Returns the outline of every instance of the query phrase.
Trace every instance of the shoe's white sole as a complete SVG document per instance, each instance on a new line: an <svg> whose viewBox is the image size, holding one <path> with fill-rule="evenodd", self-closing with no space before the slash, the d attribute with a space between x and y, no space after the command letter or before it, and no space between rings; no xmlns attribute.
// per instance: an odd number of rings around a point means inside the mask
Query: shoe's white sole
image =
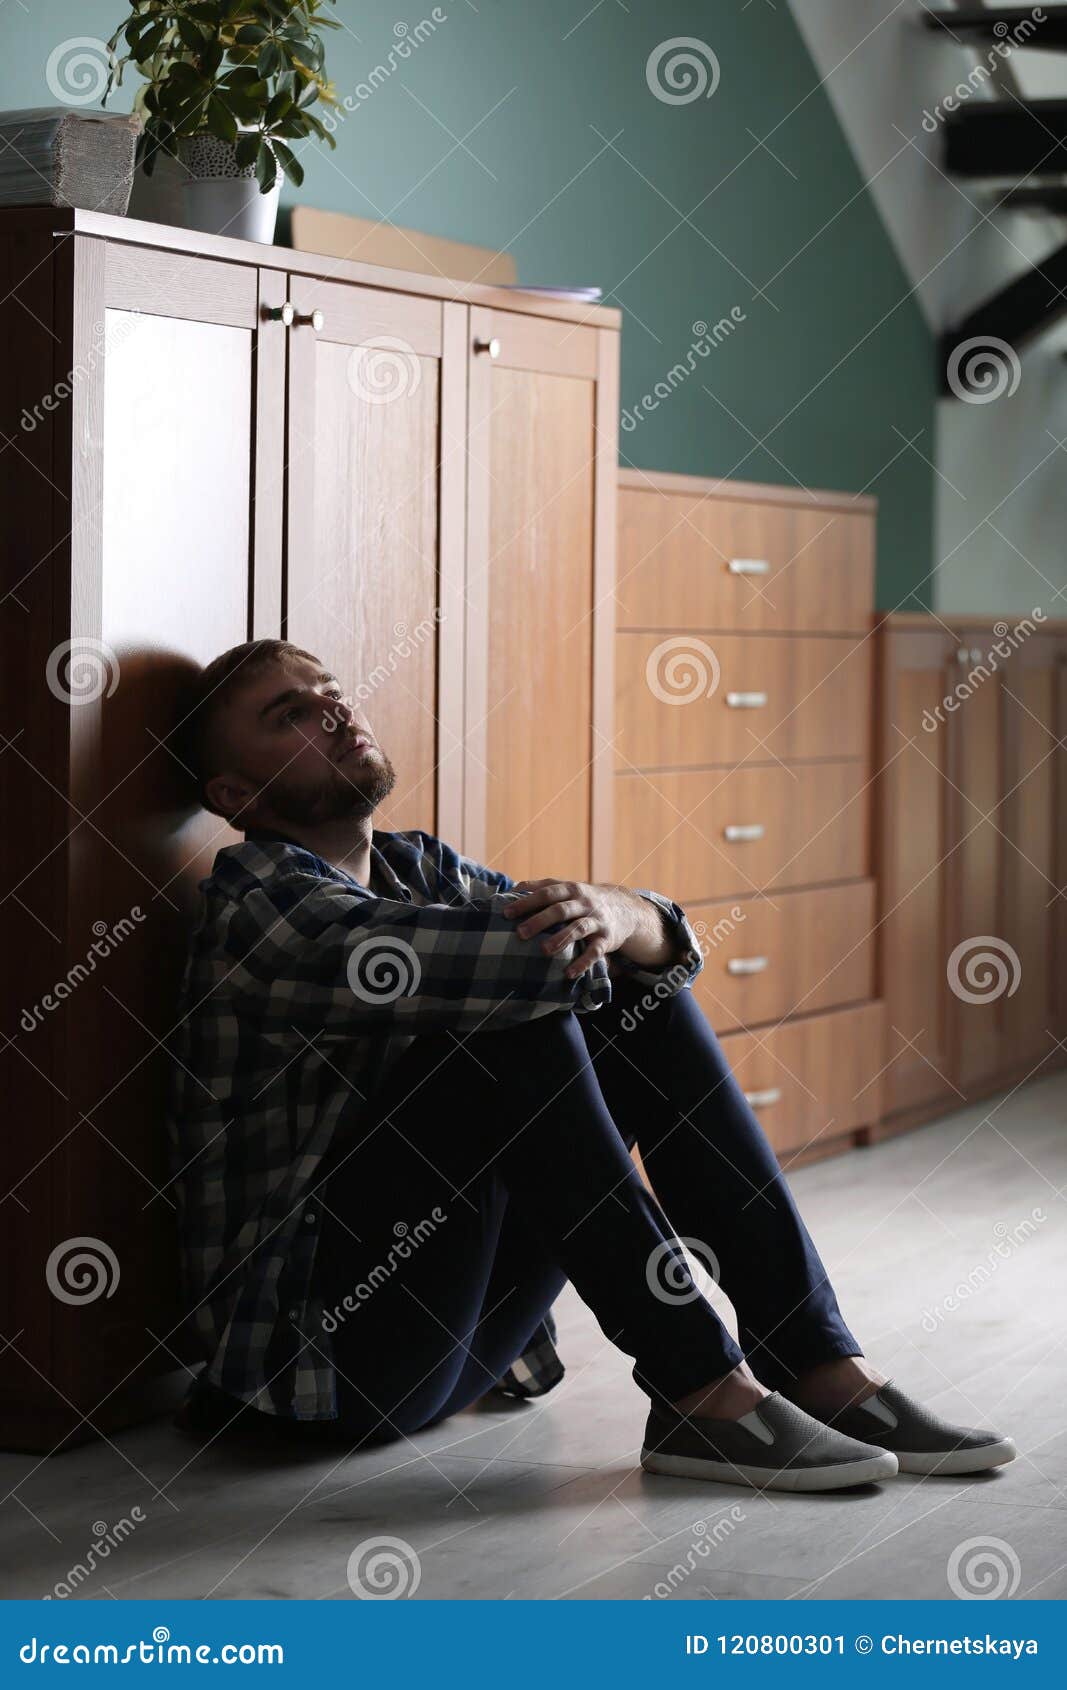
<svg viewBox="0 0 1067 1690"><path fill-rule="evenodd" d="M898 1470L897 1456L887 1451L868 1459L819 1467L774 1469L741 1465L701 1458L676 1456L648 1450L642 1447L640 1459L643 1470L661 1475L747 1485L753 1488L796 1492L837 1490L895 1477Z"/></svg>
<svg viewBox="0 0 1067 1690"><path fill-rule="evenodd" d="M1014 1460L1018 1451L1012 1439L1005 1438L977 1449L957 1449L938 1453L914 1452L896 1452L900 1473L928 1474L963 1475L986 1471Z"/></svg>

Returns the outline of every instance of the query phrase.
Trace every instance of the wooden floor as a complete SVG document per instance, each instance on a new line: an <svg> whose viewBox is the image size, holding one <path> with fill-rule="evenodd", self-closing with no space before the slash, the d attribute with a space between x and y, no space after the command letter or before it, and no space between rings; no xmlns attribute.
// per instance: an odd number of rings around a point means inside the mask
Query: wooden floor
<svg viewBox="0 0 1067 1690"><path fill-rule="evenodd" d="M1063 1321L1067 1270L1067 1078L1059 1076L881 1146L797 1172L792 1185L838 1288L846 1317L881 1368L948 1416L995 1426L1016 1437L1021 1457L999 1473L969 1480L900 1478L881 1486L823 1497L759 1496L746 1489L645 1476L635 1464L646 1404L629 1379L630 1361L608 1346L587 1310L569 1295L558 1306L567 1379L541 1402L474 1410L407 1442L349 1457L236 1455L216 1445L200 1452L163 1421L53 1459L0 1455L2 1552L7 1597L143 1598L353 1598L353 1585L378 1574L415 1599L470 1598L948 1597L985 1576L1007 1597L1049 1599L1067 1596L1067 1337ZM89 1551L117 1541L94 1566Z"/></svg>

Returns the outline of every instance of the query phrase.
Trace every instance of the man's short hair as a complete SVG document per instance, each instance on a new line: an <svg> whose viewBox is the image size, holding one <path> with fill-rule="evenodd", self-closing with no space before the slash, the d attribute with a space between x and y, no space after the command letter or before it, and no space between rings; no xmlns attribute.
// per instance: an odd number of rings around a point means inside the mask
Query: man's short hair
<svg viewBox="0 0 1067 1690"><path fill-rule="evenodd" d="M194 684L182 726L184 741L184 760L193 772L202 806L216 815L224 815L207 797L206 788L208 781L226 766L226 746L222 728L223 719L235 696L272 663L295 658L318 662L314 655L288 641L277 639L258 639L237 645L219 655L201 672Z"/></svg>

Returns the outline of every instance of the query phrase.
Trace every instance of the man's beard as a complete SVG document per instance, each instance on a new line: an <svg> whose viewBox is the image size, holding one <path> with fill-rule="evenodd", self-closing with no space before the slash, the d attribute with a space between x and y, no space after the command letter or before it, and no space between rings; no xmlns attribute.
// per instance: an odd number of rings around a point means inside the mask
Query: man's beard
<svg viewBox="0 0 1067 1690"><path fill-rule="evenodd" d="M277 816L291 823L311 826L337 820L370 815L392 791L396 782L395 770L385 751L380 751L363 760L356 753L346 759L343 766L331 766L320 785L314 788L289 786L282 777L264 789L263 795Z"/></svg>

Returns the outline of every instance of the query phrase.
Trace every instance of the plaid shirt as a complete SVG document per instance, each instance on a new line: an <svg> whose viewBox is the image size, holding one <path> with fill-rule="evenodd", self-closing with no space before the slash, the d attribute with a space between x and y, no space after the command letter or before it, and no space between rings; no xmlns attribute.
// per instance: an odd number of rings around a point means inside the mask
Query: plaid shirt
<svg viewBox="0 0 1067 1690"><path fill-rule="evenodd" d="M548 957L501 912L516 881L470 860L423 831L373 832L368 886L283 835L250 829L244 842L218 851L211 874L198 884L204 900L184 972L167 1125L179 1221L183 1284L191 1324L209 1364L201 1379L269 1413L300 1420L338 1417L331 1343L312 1281L321 1200L316 1173L327 1152L353 1135L369 1099L414 1036L450 1030L458 1034L511 1025L564 1009L590 1013L611 999L612 985L603 959L575 981L563 974L585 940ZM615 953L613 964L663 994L689 985L704 963L697 937L679 905L655 891L641 892L659 907L684 956L682 962L648 970ZM550 1316L497 1385L517 1395L541 1395L563 1377Z"/></svg>

